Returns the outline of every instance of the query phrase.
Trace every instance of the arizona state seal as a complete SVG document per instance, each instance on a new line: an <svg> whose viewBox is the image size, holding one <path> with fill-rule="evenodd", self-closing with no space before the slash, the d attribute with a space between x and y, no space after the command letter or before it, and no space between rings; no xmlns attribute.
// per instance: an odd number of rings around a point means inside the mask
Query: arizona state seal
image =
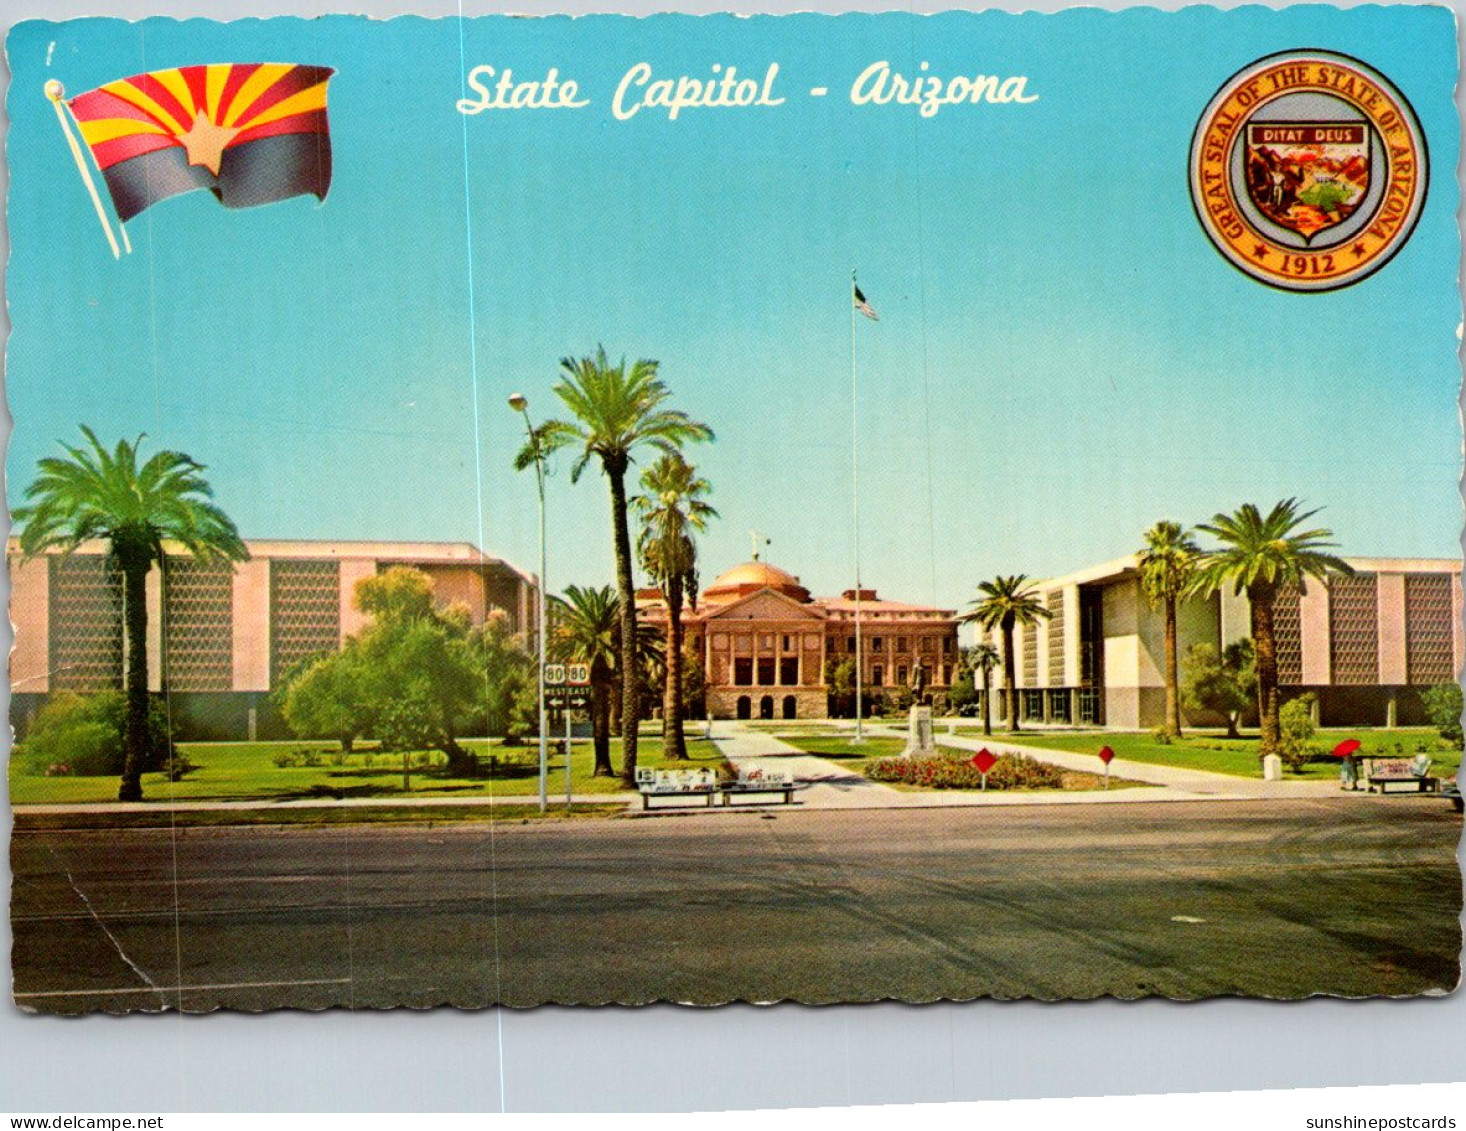
<svg viewBox="0 0 1466 1131"><path fill-rule="evenodd" d="M1201 225L1218 250L1240 270L1269 286L1298 291L1327 291L1356 283L1381 268L1407 241L1419 217L1428 187L1428 154L1422 129L1408 101L1385 77L1357 60L1328 51L1292 51L1260 59L1228 79L1205 109L1192 140L1189 171L1192 200Z"/></svg>

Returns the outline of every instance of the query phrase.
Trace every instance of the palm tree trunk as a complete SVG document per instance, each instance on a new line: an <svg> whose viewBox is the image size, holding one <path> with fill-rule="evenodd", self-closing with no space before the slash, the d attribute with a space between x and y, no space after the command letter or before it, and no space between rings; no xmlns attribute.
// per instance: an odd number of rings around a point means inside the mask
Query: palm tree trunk
<svg viewBox="0 0 1466 1131"><path fill-rule="evenodd" d="M983 734L989 737L992 733L991 725L990 670L984 667L983 672Z"/></svg>
<svg viewBox="0 0 1466 1131"><path fill-rule="evenodd" d="M1003 631L1004 665L1007 687L1007 706L1008 728L1011 732L1019 732L1017 708L1017 682L1014 657L1013 629L1004 625Z"/></svg>
<svg viewBox="0 0 1466 1131"><path fill-rule="evenodd" d="M1273 591L1271 587L1253 586L1248 592L1251 609L1251 627L1255 649L1258 681L1259 721L1261 736L1258 753L1260 758L1277 752L1279 744L1278 691L1278 678L1274 629Z"/></svg>
<svg viewBox="0 0 1466 1131"><path fill-rule="evenodd" d="M610 757L610 746L612 695L614 684L608 687L604 681L596 681L592 687L590 704L594 755L593 776L615 776Z"/></svg>
<svg viewBox="0 0 1466 1131"><path fill-rule="evenodd" d="M142 801L141 775L147 760L148 734L148 681L146 583L149 561L143 557L140 561L126 560L119 562L123 577L124 599L124 621L127 639L126 710L123 739L124 763L118 797L120 801Z"/></svg>
<svg viewBox="0 0 1466 1131"><path fill-rule="evenodd" d="M609 464L606 469L611 491L615 563L619 598L621 653L621 733L623 741L622 777L629 784L634 784L637 761L639 710L639 681L636 670L637 662L635 593L632 576L632 560L624 479L625 465Z"/></svg>
<svg viewBox="0 0 1466 1131"><path fill-rule="evenodd" d="M1164 600L1165 622L1164 656L1165 670L1165 722L1167 734L1173 737L1181 737L1181 728L1178 687L1177 646L1177 613L1175 596L1168 593Z"/></svg>
<svg viewBox="0 0 1466 1131"><path fill-rule="evenodd" d="M672 576L667 584L668 614L668 633L663 715L664 756L672 760L687 760L687 755L683 725L682 697L683 641L684 634L681 619L683 596L683 580L681 576Z"/></svg>

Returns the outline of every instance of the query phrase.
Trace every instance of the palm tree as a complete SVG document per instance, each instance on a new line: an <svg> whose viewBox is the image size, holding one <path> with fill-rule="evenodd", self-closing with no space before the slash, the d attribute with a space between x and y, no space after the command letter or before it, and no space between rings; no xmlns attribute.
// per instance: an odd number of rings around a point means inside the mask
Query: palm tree
<svg viewBox="0 0 1466 1131"><path fill-rule="evenodd" d="M55 548L69 554L87 540L107 542L109 565L120 573L123 584L123 612L126 637L124 755L119 801L142 799L141 777L148 747L148 681L146 579L153 564L164 566L165 542L175 542L196 559L212 562L246 560L249 555L230 518L212 502L212 488L200 474L205 468L183 453L167 450L156 453L138 468L138 442L121 441L108 453L90 428L81 426L91 449L62 445L69 458L49 457L39 460L37 477L25 490L26 505L14 509L22 554L29 559Z"/></svg>
<svg viewBox="0 0 1466 1131"><path fill-rule="evenodd" d="M676 451L686 443L712 439L712 430L682 412L664 407L671 391L657 376L658 362L640 359L628 368L624 358L613 366L602 346L594 357L561 359L562 377L553 390L571 412L572 421L550 420L539 426L515 458L517 471L532 466L539 457L570 446L580 449L571 471L572 482L577 481L593 457L597 459L610 487L613 542L620 617L620 642L623 655L637 654L637 626L625 479L636 450L650 446L665 452ZM639 713L637 681L628 667L622 667L621 724L624 751L623 774L630 783L635 777Z"/></svg>
<svg viewBox="0 0 1466 1131"><path fill-rule="evenodd" d="M1180 523L1162 519L1144 534L1145 546L1139 554L1140 581L1151 607L1164 609L1165 633L1164 644L1165 730L1171 737L1181 737L1178 667L1177 624L1177 602L1184 594L1195 572L1200 550L1190 533Z"/></svg>
<svg viewBox="0 0 1466 1131"><path fill-rule="evenodd" d="M1230 584L1235 594L1247 593L1251 616L1251 633L1256 655L1261 736L1259 757L1277 752L1279 741L1279 707L1274 602L1278 589L1286 585L1302 586L1308 576L1324 580L1331 574L1353 574L1352 566L1325 550L1334 547L1332 531L1325 529L1298 530L1317 510L1300 513L1297 498L1280 500L1265 517L1254 504L1245 504L1232 515L1220 513L1196 528L1216 538L1222 546L1204 553L1192 586L1193 591L1206 596Z"/></svg>
<svg viewBox="0 0 1466 1131"><path fill-rule="evenodd" d="M684 598L696 609L697 581L695 532L702 532L717 513L703 498L712 489L679 452L666 452L642 474L641 483L645 493L632 501L643 526L637 546L644 570L663 589L668 612L663 709L664 756L672 760L686 760L682 699L683 641L682 610Z"/></svg>
<svg viewBox="0 0 1466 1131"><path fill-rule="evenodd" d="M610 738L611 692L615 685L617 648L616 634L619 622L619 604L614 587L586 588L570 585L563 596L551 598L551 646L557 660L583 662L590 666L590 709L594 754L593 776L612 776L614 772L610 758Z"/></svg>
<svg viewBox="0 0 1466 1131"><path fill-rule="evenodd" d="M978 589L980 596L971 603L970 610L961 619L976 623L985 630L1001 629L1003 645L1003 662L1007 687L1007 717L1008 729L1015 732L1020 729L1017 714L1017 681L1014 657L1013 633L1016 626L1033 627L1040 618L1048 620L1053 614L1041 604L1036 592L1029 588L1026 574L1007 576L1000 575L993 580L980 583Z"/></svg>
<svg viewBox="0 0 1466 1131"><path fill-rule="evenodd" d="M983 735L991 735L991 704L990 700L992 672L1000 661L1000 653L990 642L980 641L970 650L969 657L973 670L981 673L983 696Z"/></svg>

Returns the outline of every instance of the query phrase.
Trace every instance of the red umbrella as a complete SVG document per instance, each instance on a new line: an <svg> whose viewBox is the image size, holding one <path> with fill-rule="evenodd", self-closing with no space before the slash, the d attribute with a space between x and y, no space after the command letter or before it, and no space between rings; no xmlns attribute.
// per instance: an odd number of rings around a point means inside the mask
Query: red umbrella
<svg viewBox="0 0 1466 1131"><path fill-rule="evenodd" d="M1335 757L1341 759L1350 756L1360 749L1362 744L1359 740L1353 739L1348 739L1339 743L1332 752Z"/></svg>

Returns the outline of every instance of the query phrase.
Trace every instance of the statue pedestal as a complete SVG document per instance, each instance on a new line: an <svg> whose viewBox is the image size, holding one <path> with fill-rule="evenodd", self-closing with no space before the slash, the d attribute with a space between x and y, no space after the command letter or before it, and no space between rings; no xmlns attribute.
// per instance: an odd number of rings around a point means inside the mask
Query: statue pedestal
<svg viewBox="0 0 1466 1131"><path fill-rule="evenodd" d="M1263 776L1265 781L1282 781L1282 759L1277 754L1269 754L1263 758Z"/></svg>
<svg viewBox="0 0 1466 1131"><path fill-rule="evenodd" d="M930 756L936 753L933 736L931 707L926 706L912 705L909 716L907 741L902 757L923 756Z"/></svg>

